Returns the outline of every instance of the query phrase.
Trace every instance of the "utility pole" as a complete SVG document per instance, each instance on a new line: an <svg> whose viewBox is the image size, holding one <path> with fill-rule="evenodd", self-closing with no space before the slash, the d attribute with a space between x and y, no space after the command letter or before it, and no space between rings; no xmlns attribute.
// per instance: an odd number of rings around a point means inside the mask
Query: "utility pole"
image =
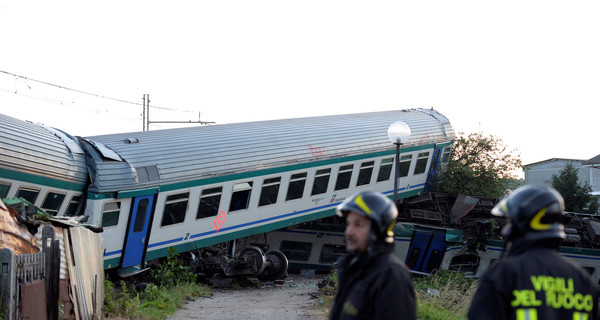
<svg viewBox="0 0 600 320"><path fill-rule="evenodd" d="M149 94L144 94L143 97L143 131L148 131L149 129L149 105L150 101L149 98Z"/></svg>
<svg viewBox="0 0 600 320"><path fill-rule="evenodd" d="M199 111L198 117L198 121L190 121L192 120L184 121L150 121L149 116L149 102L150 104L149 94L144 94L143 97L143 131L149 131L149 125L152 123L164 123L169 124L167 123L175 124L173 123L198 124L204 125L209 124L213 124L216 122L211 122L201 121L200 118L201 115Z"/></svg>

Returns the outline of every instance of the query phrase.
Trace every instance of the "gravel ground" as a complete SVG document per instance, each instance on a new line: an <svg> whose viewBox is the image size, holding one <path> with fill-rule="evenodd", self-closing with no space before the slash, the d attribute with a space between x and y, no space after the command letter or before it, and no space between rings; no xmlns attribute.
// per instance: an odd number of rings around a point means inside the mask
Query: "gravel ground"
<svg viewBox="0 0 600 320"><path fill-rule="evenodd" d="M284 283L280 285L271 283L261 284L255 287L224 289L213 289L213 297L196 299L187 303L174 315L167 319L173 320L202 319L209 320L213 319L224 320L230 319L261 320L280 319L284 320L303 319L327 319L324 312L319 308L320 302L318 298L320 294L317 284L324 279L327 275L303 275L291 274L286 278Z"/></svg>

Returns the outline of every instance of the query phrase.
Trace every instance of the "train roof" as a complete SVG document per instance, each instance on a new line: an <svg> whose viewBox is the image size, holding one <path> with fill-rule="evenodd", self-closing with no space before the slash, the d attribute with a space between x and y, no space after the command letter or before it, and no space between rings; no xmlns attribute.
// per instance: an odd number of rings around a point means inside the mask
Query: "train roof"
<svg viewBox="0 0 600 320"><path fill-rule="evenodd" d="M6 115L0 114L0 176L45 185L56 185L56 181L61 181L60 187L81 191L87 183L87 172L84 152L75 138L57 129L16 119Z"/></svg>
<svg viewBox="0 0 600 320"><path fill-rule="evenodd" d="M189 181L194 181L245 172L269 169L302 163L390 150L395 148L387 136L387 129L395 121L405 121L413 131L405 147L454 141L455 135L452 126L446 117L432 109L409 109L402 110L263 121L115 134L86 137L83 144L91 156L90 173L92 181L88 191L102 193L149 188Z"/></svg>

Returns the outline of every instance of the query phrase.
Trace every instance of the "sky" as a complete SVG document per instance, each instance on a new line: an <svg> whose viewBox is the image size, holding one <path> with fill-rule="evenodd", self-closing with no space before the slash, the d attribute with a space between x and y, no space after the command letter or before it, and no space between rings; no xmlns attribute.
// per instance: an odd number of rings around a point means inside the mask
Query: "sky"
<svg viewBox="0 0 600 320"><path fill-rule="evenodd" d="M597 140L600 115L600 1L512 1L352 1L292 1L276 0L186 1L80 1L0 0L0 113L61 129L75 136L85 136L142 130L142 95L150 95L150 121L209 121L217 124L412 108L434 108L447 117L458 134L480 132L498 137L527 164L554 158L589 159L600 154ZM164 124L151 124L151 131L169 126Z"/></svg>

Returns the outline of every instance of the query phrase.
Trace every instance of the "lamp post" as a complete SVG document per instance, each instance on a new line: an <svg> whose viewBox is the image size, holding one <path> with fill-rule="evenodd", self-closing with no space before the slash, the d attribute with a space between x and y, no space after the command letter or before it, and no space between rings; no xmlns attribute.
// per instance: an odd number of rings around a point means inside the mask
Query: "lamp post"
<svg viewBox="0 0 600 320"><path fill-rule="evenodd" d="M401 121L392 123L389 127L387 132L389 140L396 145L396 156L395 167L394 190L394 201L397 205L398 197L398 184L399 176L400 154L400 146L407 142L411 134L411 130L409 126L405 123Z"/></svg>

